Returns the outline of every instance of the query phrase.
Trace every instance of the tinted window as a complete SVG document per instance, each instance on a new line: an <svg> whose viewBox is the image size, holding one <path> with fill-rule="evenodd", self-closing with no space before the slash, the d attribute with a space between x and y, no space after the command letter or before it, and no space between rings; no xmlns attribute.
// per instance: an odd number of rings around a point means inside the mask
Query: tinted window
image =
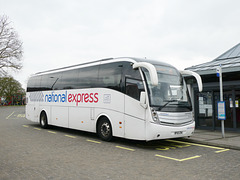
<svg viewBox="0 0 240 180"><path fill-rule="evenodd" d="M99 66L91 66L93 67L88 67L81 69L79 69L79 74L77 87L80 88L93 88L98 86L98 72Z"/></svg>
<svg viewBox="0 0 240 180"><path fill-rule="evenodd" d="M60 87L58 88L65 89L74 89L78 88L78 82L79 70L77 69L73 69L75 70L70 70L62 72L62 76L58 86Z"/></svg>
<svg viewBox="0 0 240 180"><path fill-rule="evenodd" d="M137 68L138 69L133 69L132 65L133 63L128 62L124 62L123 67L123 83L125 86L123 86L123 92L127 94L128 92L130 96L133 97L135 96L131 93L133 89L130 90L129 87L130 89L130 84L127 84L130 83L130 82L127 83L126 80L127 78L129 79L133 79L137 80L142 81L142 80L139 69ZM135 99L138 99L138 94L134 95L136 96ZM127 86L129 86L127 90L126 87Z"/></svg>
<svg viewBox="0 0 240 180"><path fill-rule="evenodd" d="M137 100L140 100L140 95L141 91L144 91L144 86L142 81L140 80L133 79L129 78L126 78L126 94L133 98Z"/></svg>
<svg viewBox="0 0 240 180"><path fill-rule="evenodd" d="M54 73L52 74L47 74L42 76L41 85L41 89L44 90L50 90L54 89L54 85L56 85L56 83L60 81L60 73Z"/></svg>
<svg viewBox="0 0 240 180"><path fill-rule="evenodd" d="M135 79L139 79L140 80L142 79L138 68L137 69L133 69L132 64L133 63L128 62L124 62L123 71L124 76Z"/></svg>
<svg viewBox="0 0 240 180"><path fill-rule="evenodd" d="M49 79L50 77L50 83L53 90L59 90L63 89L62 80L62 72L60 72L56 73L50 74Z"/></svg>
<svg viewBox="0 0 240 180"><path fill-rule="evenodd" d="M99 86L101 87L113 89L119 91L121 91L121 87L122 71L122 67L123 67L122 63L118 62L120 63L116 63L104 64L100 66L99 75Z"/></svg>
<svg viewBox="0 0 240 180"><path fill-rule="evenodd" d="M88 67L65 71L61 72L48 74L40 76L33 77L29 79L27 91L34 91L51 90L74 89L89 88L100 87L109 88L120 91L126 93L126 89L124 85L126 84L125 77L141 80L141 76L138 69L134 70L132 67L132 63L128 62L115 62L117 63L112 63L99 65Z"/></svg>
<svg viewBox="0 0 240 180"><path fill-rule="evenodd" d="M27 92L36 91L41 91L41 76L33 76L35 77L31 77L28 82L27 87Z"/></svg>

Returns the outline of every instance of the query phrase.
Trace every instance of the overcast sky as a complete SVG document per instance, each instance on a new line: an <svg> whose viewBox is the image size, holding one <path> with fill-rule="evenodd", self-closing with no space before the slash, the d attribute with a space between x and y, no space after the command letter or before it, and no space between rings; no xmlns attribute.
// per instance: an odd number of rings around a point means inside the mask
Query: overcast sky
<svg viewBox="0 0 240 180"><path fill-rule="evenodd" d="M240 42L240 1L238 0L121 0L0 0L0 15L7 15L11 21L13 26L18 33L20 38L23 42L24 51L23 68L19 73L12 75L26 87L27 80L30 75L38 72L55 68L111 57L136 57L160 60L171 64L180 69L207 62L212 60Z"/></svg>

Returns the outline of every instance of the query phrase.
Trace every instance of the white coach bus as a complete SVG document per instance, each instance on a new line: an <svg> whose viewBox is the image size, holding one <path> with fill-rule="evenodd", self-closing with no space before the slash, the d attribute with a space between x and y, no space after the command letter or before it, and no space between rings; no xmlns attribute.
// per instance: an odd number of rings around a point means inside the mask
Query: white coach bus
<svg viewBox="0 0 240 180"><path fill-rule="evenodd" d="M38 73L30 77L27 86L27 96L26 115L27 119L35 122L39 122L42 128L46 128L51 125L97 133L102 140L110 141L113 136L130 139L150 141L151 140L191 136L195 128L195 122L193 116L193 111L188 89L182 74L194 75L196 78L201 92L202 88L202 82L199 75L190 71L179 71L171 65L158 61L134 58L111 58L73 66Z"/></svg>

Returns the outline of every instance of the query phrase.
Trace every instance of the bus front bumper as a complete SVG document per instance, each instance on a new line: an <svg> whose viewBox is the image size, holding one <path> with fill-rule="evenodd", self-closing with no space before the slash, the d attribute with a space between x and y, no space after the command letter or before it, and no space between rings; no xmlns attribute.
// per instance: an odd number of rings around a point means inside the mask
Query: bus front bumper
<svg viewBox="0 0 240 180"><path fill-rule="evenodd" d="M158 124L153 123L149 123L147 128L148 128L146 132L146 140L148 141L152 140L165 139L177 138L184 137L188 137L192 135L193 135L195 128L195 123L194 121L190 124L189 124L181 126L169 126Z"/></svg>

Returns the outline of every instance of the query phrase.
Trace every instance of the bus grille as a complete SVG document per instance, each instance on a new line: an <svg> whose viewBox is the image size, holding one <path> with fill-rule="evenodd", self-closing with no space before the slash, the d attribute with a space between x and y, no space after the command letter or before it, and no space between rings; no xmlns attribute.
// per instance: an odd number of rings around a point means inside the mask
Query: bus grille
<svg viewBox="0 0 240 180"><path fill-rule="evenodd" d="M162 125L175 126L185 125L193 122L193 119L192 112L184 112L178 113L158 112L158 115L160 122Z"/></svg>

